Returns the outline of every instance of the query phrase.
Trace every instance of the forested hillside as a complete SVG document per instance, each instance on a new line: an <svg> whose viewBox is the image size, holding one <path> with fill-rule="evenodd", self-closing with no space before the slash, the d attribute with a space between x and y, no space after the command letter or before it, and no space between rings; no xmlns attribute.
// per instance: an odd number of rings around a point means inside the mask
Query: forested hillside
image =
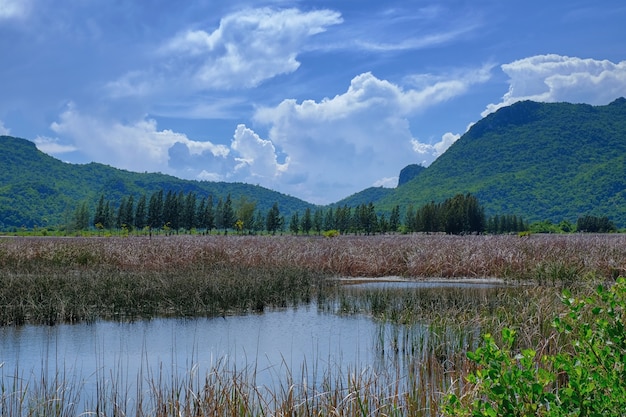
<svg viewBox="0 0 626 417"><path fill-rule="evenodd" d="M354 208L374 204L378 214L385 214L388 220L392 212L399 208L405 223L408 211L469 193L477 198L487 218L494 216L517 216L529 223L546 220L557 223L564 220L574 223L586 216L605 218L619 227L626 227L626 99L621 98L606 106L594 106L579 104L522 102L503 108L479 121L441 156L427 168L412 164L403 170L397 189L371 187L333 204L327 208ZM93 214L100 199L118 204L132 195L135 202L156 192L191 195L199 201L211 195L216 203L229 195L234 205L239 201L254 202L256 210L266 213L277 203L284 218L289 219L293 214L318 211L319 207L289 196L257 186L239 183L189 181L162 174L134 173L95 163L80 165L64 163L39 151L31 141L0 135L0 230L19 227L54 226L69 224L78 207L85 207Z"/></svg>
<svg viewBox="0 0 626 417"><path fill-rule="evenodd" d="M521 102L501 109L479 121L441 156L412 180L399 187L375 203L380 208L389 210L396 205L404 206L411 204L418 206L434 201L442 201L458 193L473 193L484 206L487 215L508 213L520 215L530 222L543 220L576 222L577 218L587 215L606 216L620 227L626 226L626 99L621 98L606 106L593 106L581 104Z"/></svg>
<svg viewBox="0 0 626 417"><path fill-rule="evenodd" d="M212 195L217 203L218 198L225 198L230 194L232 201L237 203L242 197L256 203L256 209L266 212L277 202L282 215L287 216L296 211L304 212L305 208L313 208L314 206L301 200L258 186L240 183L233 183L183 180L167 175L155 173L134 173L95 163L81 165L65 163L47 155L36 148L35 144L27 140L6 136L0 136L0 230L17 227L56 226L68 224L79 205L86 204L92 214L101 196L108 200L118 202L132 194L137 202L143 194L148 195L161 190L165 192L184 193L194 192L200 198Z"/></svg>

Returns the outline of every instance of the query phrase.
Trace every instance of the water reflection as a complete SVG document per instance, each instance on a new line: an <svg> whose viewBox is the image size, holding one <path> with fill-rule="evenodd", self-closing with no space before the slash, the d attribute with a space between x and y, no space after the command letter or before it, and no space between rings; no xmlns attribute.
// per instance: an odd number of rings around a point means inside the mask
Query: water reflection
<svg viewBox="0 0 626 417"><path fill-rule="evenodd" d="M27 377L45 375L48 379L62 371L64 378L83 387L85 402L94 396L98 384L112 384L131 394L138 380L150 381L161 376L166 380L174 375L205 374L216 368L231 370L249 370L258 385L271 387L283 383L287 374L296 382L306 378L309 385L320 384L330 371L335 374L364 369L375 372L391 372L401 376L413 372L409 367L424 359L424 345L436 346L442 362L461 345L468 345L477 340L478 328L466 328L463 333L448 331L433 332L427 321L416 320L410 324L398 325L391 315L397 312L419 313L420 309L432 311L445 305L464 308L472 304L488 303L502 289L486 284L470 286L464 283L444 284L405 282L384 282L352 285L338 289L336 294L320 302L294 308L272 310L259 314L211 318L179 319L157 319L125 323L99 321L90 324L8 327L0 328L0 376L2 380L16 376Z"/></svg>
<svg viewBox="0 0 626 417"><path fill-rule="evenodd" d="M122 372L131 383L140 374L148 376L150 368L160 367L165 373L187 373L194 365L198 372L225 365L234 369L254 368L259 384L268 384L290 372L297 379L303 364L331 370L335 367L359 367L374 363L375 354L373 340L376 334L376 323L364 316L343 317L318 311L316 304L297 308L272 311L261 314L220 318L174 319L158 319L128 323L99 321L92 324L60 325L52 327L36 326L10 327L0 328L0 361L3 375L11 375L16 368L26 373L51 372L63 369L89 386L94 385L96 376Z"/></svg>

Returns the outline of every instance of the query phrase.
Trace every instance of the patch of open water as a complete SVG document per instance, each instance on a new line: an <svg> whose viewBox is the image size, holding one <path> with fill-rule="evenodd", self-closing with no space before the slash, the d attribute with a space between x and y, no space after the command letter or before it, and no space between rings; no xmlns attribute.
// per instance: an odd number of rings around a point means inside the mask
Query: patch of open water
<svg viewBox="0 0 626 417"><path fill-rule="evenodd" d="M87 398L93 398L97 385L102 383L125 387L132 393L139 375L154 381L160 371L167 378L172 375L187 376L193 368L200 376L214 369L240 370L249 369L255 373L257 385L271 386L283 383L287 374L297 381L307 378L307 384L319 384L326 373L346 372L368 368L383 371L399 364L380 352L381 337L387 334L398 334L397 326L378 323L365 315L341 315L321 310L313 303L295 308L271 310L258 314L209 318L178 319L162 318L125 323L105 321L69 325L43 326L0 327L0 379L16 376L38 380L42 374L48 378L61 372L65 379L81 386ZM488 288L494 283L469 284L465 283L363 282L350 286L355 289L392 289L457 287Z"/></svg>

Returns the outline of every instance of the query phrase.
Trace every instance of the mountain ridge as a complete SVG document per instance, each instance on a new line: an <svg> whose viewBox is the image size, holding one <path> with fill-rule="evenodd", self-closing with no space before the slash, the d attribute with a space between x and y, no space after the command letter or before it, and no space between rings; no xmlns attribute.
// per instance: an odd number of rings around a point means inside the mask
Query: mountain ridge
<svg viewBox="0 0 626 417"><path fill-rule="evenodd" d="M620 226L626 225L626 99L620 98L605 106L592 106L588 104L520 102L500 109L477 122L443 154L415 178L400 186L377 202L384 210L396 204L405 205L410 203L418 206L433 201L441 201L458 193L473 193L485 207L487 214L518 214L530 221L550 220L556 222L563 220L576 221L578 217L588 214L609 216Z"/></svg>
<svg viewBox="0 0 626 417"><path fill-rule="evenodd" d="M606 106L592 106L588 104L520 102L502 108L478 121L444 153L427 168L410 165L401 171L402 179L395 189L370 187L327 206L334 207L374 203L378 212L389 212L398 204L404 212L408 206L419 207L432 201L441 202L459 193L476 195L488 215L501 214L515 214L530 222L548 220L555 222L566 220L573 222L583 215L607 216L619 227L626 227L626 99L619 98ZM277 201L282 214L287 218L293 213L319 207L293 197L255 185L245 184L186 180L160 173L135 173L97 163L81 164L68 164L38 150L32 141L0 135L0 229L8 227L27 227L64 224L79 203L87 201L92 210L100 195L116 203L130 194L137 196L158 191L190 192L224 198L229 192L234 202L243 196L257 203L257 208L265 212Z"/></svg>
<svg viewBox="0 0 626 417"><path fill-rule="evenodd" d="M89 207L93 210L100 196L117 204L124 197L132 195L137 199L141 194L150 194L160 190L178 192L194 192L201 196L212 195L216 198L225 198L230 193L233 202L237 202L242 196L257 203L257 207L264 215L274 203L278 203L282 215L288 216L295 211L302 211L316 206L299 199L259 186L249 184L185 180L162 173L137 173L94 162L86 164L72 164L61 161L38 150L35 144L29 140L10 136L0 136L0 230L13 227L57 226L68 223L69 218L81 202L87 202Z"/></svg>

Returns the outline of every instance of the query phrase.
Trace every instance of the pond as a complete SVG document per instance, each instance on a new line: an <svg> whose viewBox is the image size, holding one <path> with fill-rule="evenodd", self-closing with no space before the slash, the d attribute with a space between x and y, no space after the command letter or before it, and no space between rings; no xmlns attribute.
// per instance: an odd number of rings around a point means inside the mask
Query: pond
<svg viewBox="0 0 626 417"><path fill-rule="evenodd" d="M403 326L373 319L369 314L347 314L341 310L341 302L334 300L269 311L259 314L206 318L181 319L165 318L127 322L100 321L70 325L5 327L0 329L0 377L3 385L10 386L15 380L38 381L60 379L62 383L70 382L80 393L75 393L79 409L87 410L94 406L98 391L121 391L129 394L127 410L134 409L132 396L146 380L150 386L155 380L173 381L199 377L216 369L226 372L242 372L253 377L257 386L280 387L287 378L313 386L321 385L330 373L340 375L367 370L376 375L383 373L404 376L410 363L421 356L415 341L424 344L429 335L427 322ZM470 285L465 283L445 284L396 282L361 283L344 287L353 296L390 291L429 291L429 297L437 297L436 293L452 289L466 293L478 302L491 292L497 293L501 287L491 284Z"/></svg>

